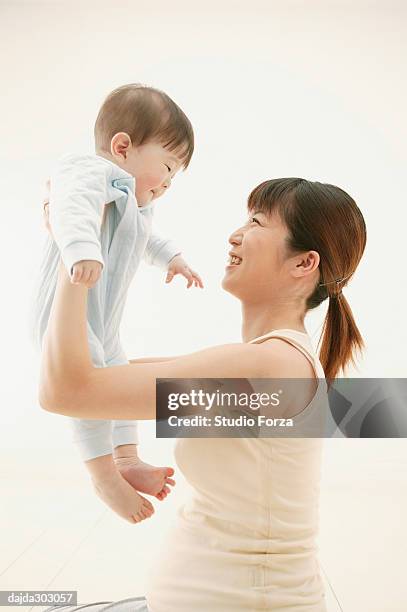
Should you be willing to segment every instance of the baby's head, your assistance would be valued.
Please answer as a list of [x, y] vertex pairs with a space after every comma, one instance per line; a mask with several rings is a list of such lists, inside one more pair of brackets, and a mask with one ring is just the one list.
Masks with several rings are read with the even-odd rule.
[[186, 169], [190, 162], [194, 147], [194, 137], [192, 125], [184, 113], [167, 94], [157, 89], [139, 84], [128, 84], [117, 88], [108, 95], [99, 112], [94, 129], [96, 154], [109, 159], [136, 178], [136, 197], [138, 204], [142, 206], [161, 196], [171, 186], [171, 180], [180, 168]]

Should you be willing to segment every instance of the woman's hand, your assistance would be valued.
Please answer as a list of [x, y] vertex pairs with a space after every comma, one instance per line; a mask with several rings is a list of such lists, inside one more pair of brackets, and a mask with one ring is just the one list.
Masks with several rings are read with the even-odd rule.
[[52, 237], [52, 232], [51, 227], [49, 221], [49, 202], [44, 202], [43, 207], [43, 214], [44, 224], [47, 230], [51, 235]]
[[53, 236], [51, 228], [49, 221], [49, 199], [50, 185], [50, 181], [49, 178], [46, 182], [46, 192], [43, 199], [43, 216], [44, 224], [47, 230], [50, 234], [52, 236]]

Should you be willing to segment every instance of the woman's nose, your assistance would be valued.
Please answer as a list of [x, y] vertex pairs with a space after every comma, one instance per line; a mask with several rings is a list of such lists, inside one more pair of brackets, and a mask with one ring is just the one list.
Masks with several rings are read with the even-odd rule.
[[229, 238], [229, 243], [234, 246], [240, 245], [242, 241], [242, 233], [241, 229], [234, 231]]

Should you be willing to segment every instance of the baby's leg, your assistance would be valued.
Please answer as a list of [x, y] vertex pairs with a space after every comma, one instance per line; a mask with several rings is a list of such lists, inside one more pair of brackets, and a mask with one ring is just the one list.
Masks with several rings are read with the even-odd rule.
[[[151, 516], [155, 512], [152, 504], [138, 493], [123, 477], [114, 462], [112, 451], [112, 424], [111, 420], [95, 419], [85, 419], [71, 418], [74, 431], [74, 439], [90, 476], [95, 491], [99, 498], [112, 510], [130, 523], [137, 523]], [[100, 321], [95, 314], [93, 326], [88, 322], [88, 340], [94, 366], [99, 367], [105, 367], [104, 352], [103, 346], [94, 330], [101, 326]]]
[[[170, 486], [175, 486], [175, 482], [172, 478], [175, 469], [167, 466], [161, 467], [151, 465], [142, 461], [138, 455], [138, 429], [137, 420], [113, 420], [112, 425], [112, 440], [114, 459], [116, 465], [124, 479], [137, 491], [153, 496], [162, 501], [171, 491]], [[120, 344], [118, 337], [112, 344], [109, 352], [109, 356], [105, 356], [107, 366], [111, 367], [129, 363]]]

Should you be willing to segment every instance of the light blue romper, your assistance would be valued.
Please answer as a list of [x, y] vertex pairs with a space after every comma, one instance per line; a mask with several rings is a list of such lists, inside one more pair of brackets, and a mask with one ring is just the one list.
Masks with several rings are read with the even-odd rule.
[[[88, 291], [88, 336], [92, 359], [95, 366], [104, 367], [129, 363], [120, 344], [119, 329], [128, 289], [142, 259], [163, 269], [167, 269], [169, 261], [180, 251], [174, 243], [152, 232], [154, 202], [143, 207], [138, 206], [135, 197], [135, 179], [115, 164], [97, 155], [68, 155], [61, 159], [55, 172], [51, 177], [49, 216], [54, 238], [48, 237], [40, 271], [33, 315], [34, 334], [37, 346], [41, 347], [48, 321], [56, 285], [58, 266], [61, 257], [69, 272], [75, 262], [85, 259], [99, 260], [103, 265], [102, 275], [96, 285]], [[69, 418], [73, 431], [73, 439], [79, 450], [82, 460], [86, 460], [111, 453], [114, 446], [137, 443], [137, 422], [133, 420], [118, 420]], [[107, 203], [105, 218], [101, 227], [102, 214]]]

